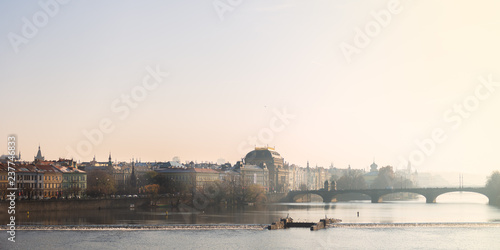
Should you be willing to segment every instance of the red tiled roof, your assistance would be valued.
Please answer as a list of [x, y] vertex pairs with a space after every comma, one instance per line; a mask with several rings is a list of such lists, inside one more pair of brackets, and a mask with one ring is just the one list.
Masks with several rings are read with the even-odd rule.
[[45, 172], [53, 172], [57, 173], [61, 172], [60, 170], [50, 165], [41, 165], [37, 164], [36, 167], [39, 170]]

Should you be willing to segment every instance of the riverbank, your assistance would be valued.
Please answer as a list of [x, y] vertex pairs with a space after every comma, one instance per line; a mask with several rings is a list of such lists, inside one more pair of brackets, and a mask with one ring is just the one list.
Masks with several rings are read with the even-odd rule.
[[[147, 198], [137, 198], [115, 199], [108, 198], [110, 199], [75, 199], [67, 200], [63, 199], [55, 200], [17, 200], [15, 209], [16, 213], [22, 213], [30, 211], [58, 211], [63, 210], [70, 211], [76, 209], [84, 210], [89, 209], [108, 209], [127, 208], [132, 206], [135, 207], [149, 205], [151, 199]], [[7, 211], [9, 204], [6, 200], [0, 203], [0, 211]]]
[[[17, 213], [25, 213], [29, 211], [70, 211], [76, 209], [84, 210], [107, 209], [115, 209], [135, 207], [151, 206], [151, 198], [136, 198], [115, 198], [93, 199], [72, 199], [30, 200], [16, 200], [16, 207], [15, 209]], [[156, 199], [154, 203], [160, 206], [177, 207], [181, 204], [187, 205], [192, 203], [191, 197], [163, 197]], [[267, 194], [267, 203], [273, 203], [278, 202], [285, 197], [285, 194], [279, 193]], [[9, 201], [0, 201], [0, 211], [8, 211]], [[218, 206], [221, 204], [215, 204], [209, 203], [208, 206]]]

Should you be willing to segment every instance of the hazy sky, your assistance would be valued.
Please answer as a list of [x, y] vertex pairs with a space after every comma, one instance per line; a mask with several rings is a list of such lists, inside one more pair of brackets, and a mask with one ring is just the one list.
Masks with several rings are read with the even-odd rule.
[[367, 168], [375, 157], [377, 164], [399, 166], [410, 159], [419, 171], [456, 171], [485, 174], [500, 167], [500, 14], [500, 1], [286, 1], [250, 0], [184, 1], [70, 1], [64, 4], [53, 1], [41, 0], [47, 7], [37, 1], [0, 1], [0, 105], [3, 116], [0, 132], [5, 141], [0, 148], [0, 154], [7, 154], [6, 137], [12, 133], [17, 134], [23, 159], [32, 160], [40, 143], [46, 159], [70, 156], [88, 162], [95, 154], [98, 160], [105, 161], [110, 151], [115, 159], [126, 161], [133, 157], [148, 161], [164, 161], [178, 155], [182, 160], [217, 161], [220, 157], [234, 163], [256, 144], [273, 146], [289, 162], [304, 166], [309, 159], [311, 165], [362, 168]]

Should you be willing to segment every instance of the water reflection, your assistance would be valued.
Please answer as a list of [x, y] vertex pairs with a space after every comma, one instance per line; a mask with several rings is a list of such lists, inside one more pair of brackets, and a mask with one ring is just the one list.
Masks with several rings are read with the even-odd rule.
[[[488, 205], [480, 196], [467, 194], [457, 194], [443, 196], [444, 202], [435, 204], [426, 204], [424, 198], [410, 201], [393, 201], [374, 204], [369, 201], [362, 201], [327, 203], [320, 202], [306, 203], [280, 203], [258, 206], [249, 206], [237, 208], [212, 208], [200, 211], [195, 209], [183, 208], [162, 207], [154, 208], [116, 209], [56, 211], [31, 211], [29, 217], [25, 214], [16, 214], [16, 221], [18, 225], [128, 225], [133, 224], [156, 225], [181, 224], [268, 224], [288, 215], [298, 221], [317, 221], [325, 216], [342, 219], [346, 223], [400, 223], [413, 222], [417, 223], [432, 222], [487, 222], [500, 221], [500, 208]], [[457, 197], [453, 198], [454, 195], [469, 201], [475, 201], [481, 203], [468, 203], [446, 202], [447, 201], [457, 201]], [[0, 213], [1, 223], [6, 224], [9, 216], [5, 213]]]
[[488, 204], [489, 200], [488, 197], [482, 194], [469, 192], [450, 192], [452, 193], [448, 193], [438, 196], [436, 200], [437, 203], [455, 203], [460, 204], [467, 203], [471, 203]]

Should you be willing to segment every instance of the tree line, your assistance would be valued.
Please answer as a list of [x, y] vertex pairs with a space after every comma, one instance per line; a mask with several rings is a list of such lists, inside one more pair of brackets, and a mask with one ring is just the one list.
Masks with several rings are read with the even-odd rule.
[[398, 188], [410, 188], [414, 187], [414, 183], [410, 179], [403, 177], [397, 177], [392, 166], [387, 166], [379, 169], [378, 174], [372, 184], [370, 185], [367, 184], [363, 176], [363, 172], [357, 171], [352, 171], [340, 177], [332, 176], [331, 181], [336, 181], [336, 188], [342, 190], [365, 189], [375, 189]]

